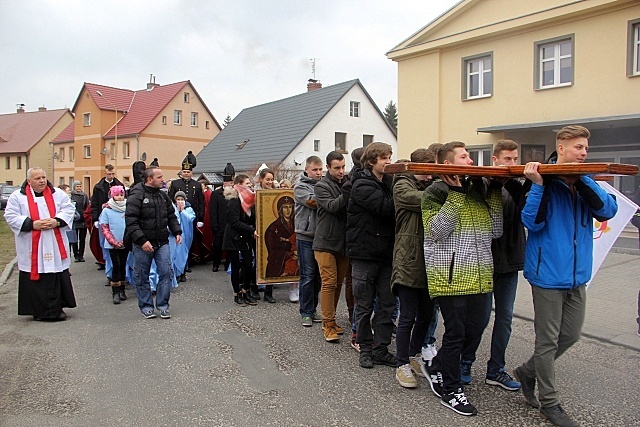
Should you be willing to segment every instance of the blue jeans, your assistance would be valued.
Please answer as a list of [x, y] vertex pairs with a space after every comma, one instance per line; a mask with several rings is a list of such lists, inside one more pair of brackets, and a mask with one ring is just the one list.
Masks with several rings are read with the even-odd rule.
[[154, 252], [145, 252], [140, 245], [133, 244], [134, 266], [134, 273], [133, 278], [138, 300], [138, 305], [141, 312], [154, 311], [154, 303], [149, 278], [152, 260], [155, 260], [158, 277], [158, 282], [156, 292], [156, 308], [161, 311], [169, 309], [169, 302], [171, 283], [173, 273], [169, 243], [158, 247], [154, 247]]
[[319, 294], [321, 287], [321, 280], [318, 265], [312, 248], [313, 242], [296, 239], [296, 245], [298, 256], [298, 261], [300, 269], [299, 292], [299, 302], [300, 306], [299, 310], [302, 317], [313, 315], [317, 308], [319, 300]]
[[493, 291], [495, 310], [495, 316], [491, 341], [491, 357], [487, 365], [487, 374], [495, 374], [506, 366], [505, 357], [506, 349], [510, 339], [512, 328], [513, 311], [518, 282], [518, 272], [510, 272], [508, 273], [494, 273], [494, 291]]
[[438, 323], [438, 319], [440, 311], [438, 303], [434, 301], [433, 304], [433, 312], [430, 324], [424, 341], [421, 347], [425, 347], [428, 345], [435, 345], [436, 340], [435, 335]]

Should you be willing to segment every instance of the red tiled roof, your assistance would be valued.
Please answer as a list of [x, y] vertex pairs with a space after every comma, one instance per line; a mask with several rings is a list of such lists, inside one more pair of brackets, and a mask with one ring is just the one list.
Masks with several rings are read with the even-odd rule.
[[68, 142], [73, 142], [75, 137], [75, 123], [72, 121], [57, 137], [52, 140], [52, 144]]
[[[128, 112], [118, 123], [118, 135], [129, 135], [141, 133], [166, 106], [172, 100], [176, 97], [189, 82], [185, 81], [162, 86], [157, 86], [150, 90], [139, 90], [135, 92], [132, 100], [131, 107]], [[104, 137], [115, 137], [115, 129], [111, 129]]]
[[[51, 130], [51, 128], [70, 110], [64, 109], [6, 114], [0, 115], [0, 153], [26, 153], [41, 139]], [[55, 139], [58, 135], [50, 134], [51, 139]]]

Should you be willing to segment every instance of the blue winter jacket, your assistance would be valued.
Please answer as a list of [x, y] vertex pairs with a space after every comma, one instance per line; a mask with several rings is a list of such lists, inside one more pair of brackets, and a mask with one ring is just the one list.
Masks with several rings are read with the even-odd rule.
[[617, 201], [588, 176], [583, 176], [575, 183], [576, 193], [572, 192], [565, 182], [556, 177], [546, 178], [544, 185], [533, 184], [521, 214], [522, 222], [528, 230], [525, 255], [524, 275], [531, 285], [549, 289], [568, 289], [583, 285], [591, 279], [593, 259], [593, 219], [604, 221], [614, 217], [618, 208]]

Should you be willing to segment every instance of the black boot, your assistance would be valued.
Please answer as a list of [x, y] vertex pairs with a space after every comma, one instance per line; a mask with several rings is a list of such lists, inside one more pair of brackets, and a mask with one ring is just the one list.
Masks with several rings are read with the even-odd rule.
[[124, 283], [125, 282], [120, 282], [121, 284], [119, 288], [119, 296], [121, 301], [123, 301], [127, 300], [127, 297], [125, 291], [125, 285], [121, 283]]
[[250, 286], [250, 290], [249, 292], [251, 297], [257, 301], [261, 299], [258, 289], [258, 286], [254, 284], [251, 284]]
[[120, 304], [121, 300], [119, 292], [119, 286], [115, 286], [115, 282], [113, 282], [112, 286], [112, 290], [113, 304]]
[[272, 293], [273, 291], [273, 285], [267, 285], [265, 289], [264, 296], [264, 300], [269, 303], [275, 303], [276, 301], [273, 297]]

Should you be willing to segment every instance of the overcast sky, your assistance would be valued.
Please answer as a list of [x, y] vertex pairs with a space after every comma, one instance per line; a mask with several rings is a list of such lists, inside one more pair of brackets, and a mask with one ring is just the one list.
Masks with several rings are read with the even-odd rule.
[[316, 77], [325, 87], [358, 77], [382, 111], [390, 99], [397, 103], [397, 64], [386, 58], [385, 53], [454, 5], [458, 0], [367, 0], [329, 1], [280, 0], [228, 1], [200, 0], [135, 0], [113, 1], [61, 0], [0, 0], [0, 114], [16, 112], [16, 104], [24, 103], [26, 111], [33, 111], [42, 105], [49, 109], [72, 108], [84, 82], [136, 90], [145, 88], [151, 74], [156, 75], [156, 82], [163, 85], [189, 79], [218, 121], [222, 123], [228, 113], [233, 118], [244, 108], [292, 96], [306, 91], [307, 80], [312, 77], [310, 58], [316, 58]]

